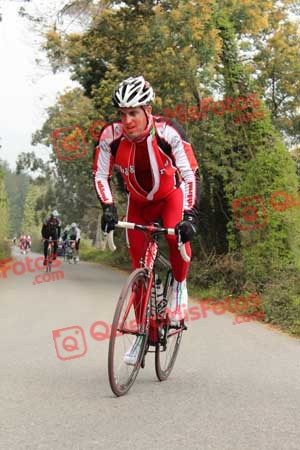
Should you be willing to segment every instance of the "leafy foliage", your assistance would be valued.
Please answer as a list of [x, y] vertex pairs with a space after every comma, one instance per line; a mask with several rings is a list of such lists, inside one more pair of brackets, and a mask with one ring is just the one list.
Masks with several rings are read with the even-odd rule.
[[3, 171], [0, 166], [0, 259], [8, 255], [8, 250], [7, 243], [8, 235], [8, 200], [7, 195], [4, 184], [4, 175]]
[[[268, 289], [273, 292], [273, 286], [282, 283], [299, 272], [300, 252], [299, 231], [299, 209], [293, 208], [280, 213], [267, 205], [268, 222], [265, 227], [243, 231], [238, 230], [232, 207], [233, 199], [258, 195], [267, 202], [273, 192], [283, 191], [296, 196], [299, 184], [295, 164], [282, 141], [296, 142], [299, 129], [299, 32], [290, 15], [294, 1], [256, 0], [226, 0], [221, 2], [212, 0], [140, 1], [127, 0], [120, 2], [87, 2], [88, 9], [84, 10], [82, 1], [69, 2], [62, 12], [71, 15], [78, 11], [85, 16], [89, 24], [83, 32], [61, 33], [55, 25], [48, 30], [45, 48], [54, 71], [68, 69], [81, 88], [62, 94], [56, 104], [48, 110], [48, 119], [33, 138], [33, 143], [43, 143], [53, 150], [47, 166], [34, 157], [31, 162], [23, 156], [18, 161], [22, 168], [40, 169], [48, 183], [51, 179], [53, 193], [40, 199], [43, 209], [53, 196], [58, 208], [62, 209], [64, 221], [78, 221], [91, 239], [99, 234], [99, 205], [95, 197], [91, 177], [92, 155], [96, 143], [88, 131], [93, 121], [109, 121], [115, 118], [115, 111], [111, 104], [111, 93], [116, 84], [125, 77], [142, 73], [153, 85], [156, 94], [155, 113], [160, 113], [166, 109], [170, 111], [178, 104], [198, 107], [201, 117], [189, 122], [182, 120], [194, 147], [202, 179], [201, 206], [201, 222], [198, 236], [193, 245], [194, 258], [189, 277], [197, 285], [207, 288], [215, 284], [228, 291], [236, 294], [260, 290], [265, 296], [269, 319], [280, 322], [281, 303], [270, 297]], [[84, 130], [88, 152], [80, 159], [62, 161], [55, 152], [52, 131], [69, 126], [79, 126]], [[229, 107], [221, 114], [205, 113], [204, 98], [218, 100], [222, 97], [235, 105], [235, 112]], [[290, 319], [281, 322], [291, 328], [299, 309], [298, 292], [291, 291], [287, 308]], [[125, 211], [125, 199], [116, 181], [114, 187], [121, 211]], [[237, 119], [251, 115], [255, 110], [259, 110], [261, 119], [244, 122]], [[241, 105], [238, 99], [250, 99], [252, 102]]]

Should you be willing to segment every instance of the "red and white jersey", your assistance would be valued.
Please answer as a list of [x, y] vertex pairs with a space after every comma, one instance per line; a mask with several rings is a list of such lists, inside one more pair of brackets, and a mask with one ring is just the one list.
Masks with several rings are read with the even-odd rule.
[[[123, 127], [121, 122], [115, 122], [103, 128], [100, 135], [99, 143], [96, 149], [94, 163], [94, 180], [96, 192], [102, 204], [107, 205], [114, 203], [109, 183], [114, 167], [119, 171], [125, 181], [126, 187], [132, 198], [142, 202], [162, 200], [183, 183], [185, 196], [184, 211], [190, 211], [195, 208], [199, 195], [198, 189], [199, 185], [196, 173], [198, 166], [191, 144], [186, 140], [183, 130], [173, 121], [167, 118], [159, 116], [153, 116], [154, 125], [145, 140], [141, 142], [130, 141], [123, 133]], [[150, 179], [150, 188], [146, 189], [141, 182], [144, 168], [148, 172]], [[141, 162], [140, 154], [147, 156]]]

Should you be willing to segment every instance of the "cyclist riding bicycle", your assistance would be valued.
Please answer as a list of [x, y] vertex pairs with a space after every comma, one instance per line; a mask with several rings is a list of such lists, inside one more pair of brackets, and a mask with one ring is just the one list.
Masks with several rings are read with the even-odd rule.
[[65, 227], [61, 235], [61, 238], [64, 243], [67, 239], [68, 234], [70, 227], [69, 225]]
[[25, 249], [26, 241], [26, 235], [21, 235], [19, 239], [19, 248], [22, 253]]
[[65, 256], [65, 252], [68, 245], [67, 238], [70, 227], [68, 224], [64, 229], [61, 235], [60, 239], [62, 242], [62, 256]]
[[55, 261], [56, 257], [57, 249], [58, 244], [57, 241], [60, 237], [61, 229], [60, 221], [58, 219], [59, 214], [57, 210], [53, 210], [50, 216], [51, 217], [48, 217], [44, 220], [41, 232], [42, 236], [45, 240], [44, 241], [44, 265], [47, 265], [47, 259], [48, 239], [51, 237], [54, 242], [54, 254], [53, 258]]
[[[197, 162], [191, 145], [188, 141], [182, 128], [173, 120], [160, 116], [153, 116], [151, 103], [155, 97], [152, 87], [142, 76], [127, 78], [118, 85], [113, 94], [113, 102], [119, 113], [121, 119], [105, 126], [101, 131], [94, 161], [94, 185], [103, 209], [101, 227], [104, 232], [110, 232], [118, 221], [118, 215], [110, 187], [113, 165], [120, 172], [125, 182], [128, 193], [127, 221], [147, 225], [162, 218], [164, 228], [176, 228], [176, 233], [180, 232], [182, 242], [186, 243], [187, 254], [191, 256], [190, 242], [196, 233], [199, 213], [199, 189], [200, 181]], [[188, 305], [188, 297], [186, 281], [190, 263], [183, 261], [178, 249], [177, 236], [166, 236], [169, 246], [170, 260], [175, 278], [169, 307], [172, 316], [175, 321], [182, 320]], [[139, 262], [146, 244], [146, 235], [133, 230], [127, 230], [127, 240], [133, 268], [139, 267]], [[139, 343], [137, 338], [127, 353], [138, 353]]]
[[70, 228], [67, 232], [66, 237], [67, 240], [75, 241], [75, 246], [76, 258], [78, 262], [79, 260], [79, 255], [80, 237], [81, 231], [78, 227], [76, 223], [72, 223]]
[[31, 240], [31, 236], [29, 235], [27, 235], [25, 239], [25, 250], [28, 250], [28, 252], [31, 248], [31, 244], [32, 244]]

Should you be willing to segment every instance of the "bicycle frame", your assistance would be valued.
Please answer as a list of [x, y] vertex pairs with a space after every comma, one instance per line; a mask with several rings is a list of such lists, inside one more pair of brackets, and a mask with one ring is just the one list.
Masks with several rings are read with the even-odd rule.
[[[148, 322], [150, 319], [150, 327], [149, 332], [153, 332], [154, 336], [157, 330], [161, 325], [156, 321], [162, 319], [156, 315], [153, 319], [145, 312], [148, 305], [148, 300], [151, 295], [151, 291], [154, 277], [154, 269], [155, 261], [159, 260], [165, 267], [170, 268], [169, 262], [162, 255], [158, 255], [159, 248], [156, 236], [163, 234], [175, 234], [174, 229], [161, 228], [153, 225], [144, 226], [128, 222], [118, 222], [116, 227], [143, 231], [149, 236], [149, 240], [144, 256], [140, 261], [140, 268], [146, 270], [148, 280], [148, 286], [143, 300], [142, 309], [140, 313], [140, 317], [147, 317], [147, 321], [145, 325], [148, 329]], [[187, 261], [191, 260], [186, 253], [185, 248], [179, 237], [179, 242], [178, 247], [183, 259]], [[132, 303], [128, 304], [128, 305], [124, 315], [124, 319], [121, 325], [122, 332], [126, 332], [126, 319], [130, 310]], [[113, 232], [108, 234], [108, 245], [113, 252], [116, 248], [113, 241]], [[175, 335], [182, 331], [180, 328], [172, 330], [171, 335]], [[132, 332], [127, 329], [128, 334], [140, 334], [137, 332]]]
[[48, 241], [48, 244], [47, 249], [48, 251], [50, 247], [51, 249], [51, 251], [54, 246], [54, 242], [59, 240], [53, 240], [51, 237], [47, 238], [47, 239], [45, 238], [44, 237], [43, 241]]
[[[148, 328], [148, 323], [151, 317], [148, 315], [146, 310], [148, 306], [148, 300], [151, 295], [151, 291], [153, 283], [154, 273], [154, 264], [157, 256], [158, 250], [158, 244], [153, 236], [153, 232], [157, 228], [151, 226], [150, 229], [142, 230], [150, 232], [150, 239], [147, 245], [144, 257], [140, 262], [140, 269], [145, 269], [148, 280], [148, 284], [147, 289], [142, 300], [142, 306], [141, 311], [137, 312], [139, 317], [137, 317], [136, 306], [133, 299], [128, 304], [124, 313], [122, 322], [118, 326], [119, 332], [126, 334], [140, 335], [145, 333]], [[127, 327], [126, 322], [131, 308], [133, 304], [136, 314], [136, 323], [139, 324], [136, 331], [131, 330]], [[146, 317], [146, 322], [143, 323], [143, 318]]]
[[43, 242], [47, 241], [48, 242], [47, 249], [47, 255], [49, 255], [49, 250], [50, 252], [50, 257], [51, 255], [49, 262], [48, 260], [47, 270], [49, 269], [49, 272], [51, 268], [49, 267], [48, 266], [51, 265], [52, 261], [53, 251], [54, 246], [54, 242], [58, 242], [58, 240], [53, 240], [51, 236], [48, 238], [43, 238], [42, 240]]

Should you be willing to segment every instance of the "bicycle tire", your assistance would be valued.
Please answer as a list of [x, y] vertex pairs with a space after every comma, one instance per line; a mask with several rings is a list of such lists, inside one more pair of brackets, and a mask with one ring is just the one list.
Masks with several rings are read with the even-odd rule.
[[72, 261], [74, 264], [74, 250], [70, 247], [68, 247], [67, 250], [66, 257], [69, 264], [72, 264]]
[[51, 268], [52, 260], [51, 261], [52, 255], [52, 245], [48, 245], [47, 254], [47, 261], [46, 272], [51, 272]]
[[[108, 361], [108, 372], [110, 385], [113, 392], [118, 397], [126, 394], [134, 383], [142, 364], [147, 345], [149, 332], [150, 308], [150, 291], [147, 299], [143, 302], [147, 302], [146, 313], [141, 322], [139, 331], [138, 326], [134, 332], [122, 333], [119, 329], [120, 325], [127, 327], [126, 322], [127, 319], [129, 324], [130, 312], [135, 317], [137, 308], [134, 304], [134, 299], [136, 296], [143, 297], [143, 293], [147, 292], [149, 280], [147, 270], [143, 269], [136, 269], [129, 277], [121, 292], [116, 308], [112, 325], [109, 344]], [[129, 341], [129, 335], [132, 340], [132, 334], [138, 336], [142, 336], [142, 340], [138, 357], [135, 365], [129, 365], [124, 362], [124, 353], [125, 346], [120, 353], [123, 363], [122, 367], [117, 355], [117, 345], [121, 337], [126, 337], [125, 342]], [[127, 372], [124, 376], [125, 379], [121, 381], [121, 374], [117, 373], [117, 370]], [[124, 305], [125, 307], [126, 317], [124, 311]], [[121, 336], [116, 334], [121, 332]], [[142, 303], [140, 300], [138, 306]]]
[[[161, 381], [165, 381], [169, 376], [174, 366], [178, 353], [182, 337], [183, 332], [183, 328], [178, 332], [174, 329], [169, 327], [167, 324], [166, 315], [165, 317], [164, 324], [161, 332], [164, 336], [165, 345], [164, 346], [160, 343], [157, 344], [155, 350], [155, 369], [157, 378]], [[167, 298], [171, 291], [174, 278], [171, 269], [167, 274], [164, 286], [164, 297]], [[163, 353], [167, 361], [163, 365]], [[169, 346], [169, 354], [167, 352]], [[166, 354], [168, 357], [166, 358]]]

